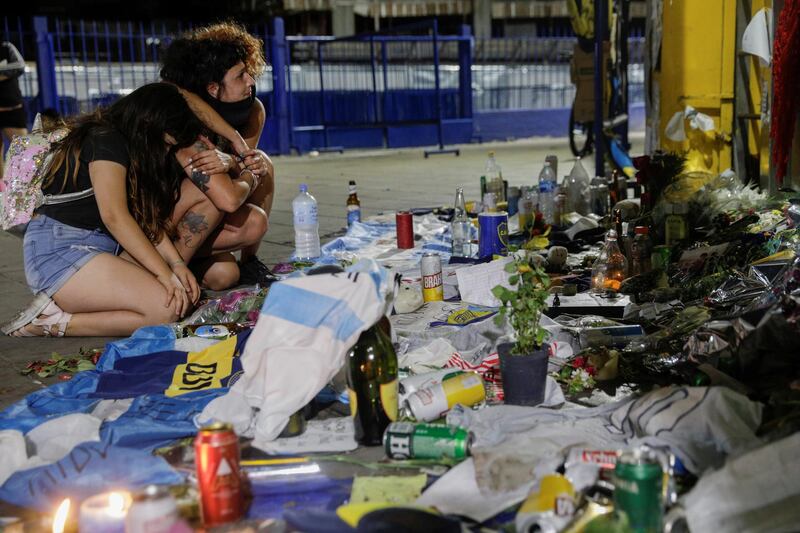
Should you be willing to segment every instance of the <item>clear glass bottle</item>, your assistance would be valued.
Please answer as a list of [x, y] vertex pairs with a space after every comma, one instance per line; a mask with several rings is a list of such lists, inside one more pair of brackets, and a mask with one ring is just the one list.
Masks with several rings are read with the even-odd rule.
[[582, 215], [587, 215], [590, 211], [590, 179], [579, 157], [575, 162], [569, 175], [567, 175], [562, 186], [565, 190], [567, 200], [566, 211], [569, 213], [576, 212]]
[[524, 231], [526, 227], [532, 225], [536, 207], [535, 192], [529, 187], [522, 187], [520, 191], [520, 199], [518, 205], [518, 213], [519, 227], [520, 231]]
[[496, 203], [506, 202], [505, 187], [502, 176], [501, 168], [495, 158], [495, 154], [492, 150], [490, 153], [489, 151], [484, 174], [486, 181], [487, 192], [491, 192], [495, 194], [495, 199]]
[[471, 249], [470, 244], [470, 221], [466, 209], [464, 193], [462, 187], [456, 188], [456, 194], [454, 206], [454, 216], [451, 225], [452, 247], [452, 256], [457, 257], [469, 257]]
[[628, 267], [627, 260], [617, 244], [617, 234], [615, 230], [609, 230], [606, 235], [605, 245], [598, 258], [592, 266], [591, 291], [603, 293], [608, 291], [617, 292], [622, 282], [627, 277]]

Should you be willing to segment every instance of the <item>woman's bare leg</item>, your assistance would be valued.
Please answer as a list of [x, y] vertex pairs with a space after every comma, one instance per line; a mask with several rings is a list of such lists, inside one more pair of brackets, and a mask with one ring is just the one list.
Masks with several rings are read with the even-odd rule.
[[178, 319], [171, 307], [166, 306], [166, 291], [153, 275], [135, 264], [110, 254], [100, 254], [92, 259], [75, 274], [67, 282], [52, 298], [65, 311], [73, 314], [66, 330], [66, 336], [127, 336], [139, 327], [173, 322]]
[[178, 252], [187, 264], [194, 256], [205, 257], [209, 255], [208, 251], [209, 247], [202, 247], [210, 235], [214, 234], [224, 215], [200, 189], [190, 179], [183, 179], [181, 186], [181, 196], [173, 212], [172, 221], [177, 231], [177, 237], [174, 243]]
[[233, 254], [228, 252], [220, 253], [205, 259], [197, 259], [198, 265], [194, 270], [203, 287], [213, 290], [224, 290], [234, 286], [238, 283], [240, 274], [239, 267]]

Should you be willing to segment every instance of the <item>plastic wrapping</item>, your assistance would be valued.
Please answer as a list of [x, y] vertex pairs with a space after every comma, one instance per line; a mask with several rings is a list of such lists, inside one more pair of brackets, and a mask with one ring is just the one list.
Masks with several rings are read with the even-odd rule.
[[207, 301], [195, 310], [195, 312], [181, 323], [182, 325], [193, 324], [245, 323], [254, 323], [258, 318], [259, 312], [269, 289], [257, 286], [245, 287], [231, 291], [221, 297]]

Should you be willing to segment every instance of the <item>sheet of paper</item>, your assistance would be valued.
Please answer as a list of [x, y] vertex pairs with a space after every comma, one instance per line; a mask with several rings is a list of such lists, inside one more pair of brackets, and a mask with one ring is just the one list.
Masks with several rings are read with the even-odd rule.
[[308, 421], [306, 431], [297, 437], [281, 438], [268, 442], [263, 442], [258, 439], [253, 441], [253, 446], [268, 453], [283, 454], [294, 454], [320, 452], [338, 452], [355, 450], [358, 446], [355, 440], [353, 422], [349, 416], [329, 419]]
[[507, 279], [509, 274], [504, 271], [505, 265], [512, 259], [504, 258], [487, 263], [479, 264], [469, 267], [456, 270], [459, 290], [463, 302], [490, 307], [498, 307], [502, 304], [491, 292], [492, 288], [501, 284], [510, 288]]
[[427, 482], [427, 474], [422, 474], [413, 476], [375, 476], [355, 477], [353, 481], [350, 503], [381, 502], [388, 502], [401, 505], [414, 503], [420, 495]]
[[564, 232], [568, 236], [570, 240], [574, 240], [576, 234], [583, 230], [593, 229], [598, 227], [598, 223], [591, 218], [587, 217], [582, 217], [574, 223], [571, 227]]
[[452, 469], [428, 488], [416, 502], [417, 505], [436, 507], [443, 514], [454, 514], [466, 516], [478, 522], [483, 522], [507, 508], [524, 500], [527, 495], [527, 491], [489, 495], [483, 494], [478, 487], [475, 477], [475, 469], [473, 459], [469, 458]]
[[[630, 305], [631, 301], [629, 295], [622, 295], [614, 298], [610, 298], [600, 294], [592, 293], [588, 292], [579, 293], [574, 296], [569, 296], [559, 295], [560, 306], [565, 308], [574, 307], [626, 307]], [[551, 294], [547, 300], [548, 306], [552, 306], [555, 296]]]

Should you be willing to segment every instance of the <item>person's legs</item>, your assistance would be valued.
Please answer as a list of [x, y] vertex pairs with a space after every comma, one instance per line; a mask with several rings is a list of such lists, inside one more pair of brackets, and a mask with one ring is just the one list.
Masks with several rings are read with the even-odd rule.
[[165, 306], [166, 292], [162, 285], [146, 270], [122, 258], [109, 254], [99, 254], [76, 272], [53, 296], [54, 301], [65, 311], [73, 315], [66, 328], [66, 336], [125, 336], [142, 326], [173, 322], [178, 318], [170, 307]]
[[202, 286], [212, 290], [224, 290], [234, 286], [239, 282], [240, 274], [239, 267], [233, 254], [229, 252], [223, 252], [204, 259], [197, 259], [192, 269]]
[[264, 210], [260, 207], [250, 203], [246, 203], [235, 212], [225, 215], [217, 233], [210, 238], [207, 243], [211, 246], [211, 254], [241, 250], [259, 243], [268, 229], [268, 219]]
[[214, 234], [224, 215], [211, 201], [190, 179], [183, 179], [181, 186], [181, 193], [180, 198], [173, 211], [172, 220], [177, 232], [177, 237], [174, 242], [177, 250], [187, 264], [194, 256], [205, 257], [209, 256], [210, 246], [203, 246], [209, 236]]
[[[274, 171], [274, 167], [270, 166], [267, 174], [262, 177], [262, 181], [248, 200], [250, 203], [260, 207], [264, 212], [268, 221], [270, 216], [275, 190]], [[241, 250], [241, 262], [243, 263], [251, 257], [256, 255], [261, 241], [261, 237], [257, 241]]]

